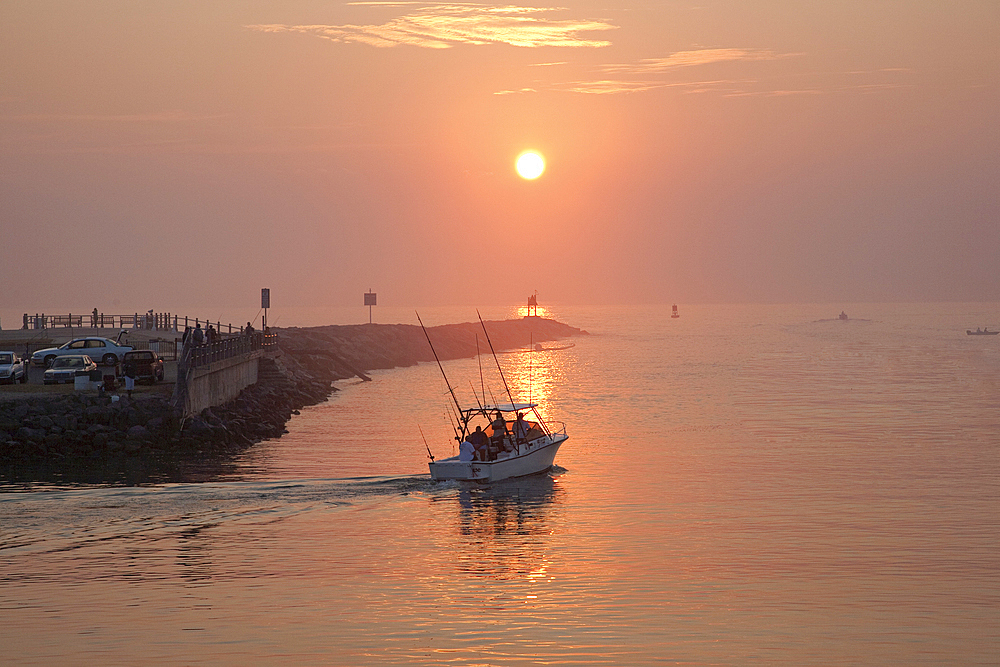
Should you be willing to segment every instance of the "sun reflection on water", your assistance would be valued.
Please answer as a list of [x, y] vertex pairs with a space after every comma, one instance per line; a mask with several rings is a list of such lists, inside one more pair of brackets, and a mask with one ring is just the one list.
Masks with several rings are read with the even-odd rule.
[[472, 486], [460, 488], [458, 495], [458, 514], [456, 527], [466, 547], [458, 556], [457, 567], [461, 572], [497, 580], [518, 580], [535, 581], [544, 580], [551, 565], [546, 537], [552, 534], [552, 515], [561, 509], [563, 491], [554, 478], [547, 474], [510, 480], [484, 487]]

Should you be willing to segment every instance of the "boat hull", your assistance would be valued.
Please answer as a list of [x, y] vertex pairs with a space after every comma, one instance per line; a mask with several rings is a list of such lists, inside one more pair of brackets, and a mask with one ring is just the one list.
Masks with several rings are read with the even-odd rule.
[[487, 482], [542, 473], [551, 469], [557, 452], [561, 444], [569, 437], [560, 433], [548, 438], [541, 439], [529, 444], [523, 453], [489, 462], [479, 461], [460, 461], [455, 457], [429, 463], [431, 478], [437, 481], [451, 480]]

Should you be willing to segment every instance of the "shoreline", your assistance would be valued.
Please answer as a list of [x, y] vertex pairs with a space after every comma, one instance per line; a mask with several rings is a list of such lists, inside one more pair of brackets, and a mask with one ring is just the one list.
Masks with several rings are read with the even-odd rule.
[[[283, 435], [288, 421], [304, 407], [323, 402], [336, 390], [332, 383], [357, 376], [367, 380], [367, 371], [405, 367], [435, 360], [422, 330], [418, 325], [365, 324], [273, 329], [278, 335], [277, 352], [261, 359], [257, 382], [225, 404], [203, 410], [199, 415], [183, 419], [164, 390], [137, 394], [133, 397], [75, 392], [6, 393], [0, 387], [0, 488], [46, 483], [107, 483], [129, 485], [201, 479], [225, 468], [231, 458], [259, 442]], [[583, 330], [548, 319], [533, 317], [486, 323], [494, 349], [508, 351], [536, 343], [589, 334]], [[441, 360], [475, 357], [477, 334], [481, 353], [489, 353], [479, 322], [430, 326], [427, 331]]]

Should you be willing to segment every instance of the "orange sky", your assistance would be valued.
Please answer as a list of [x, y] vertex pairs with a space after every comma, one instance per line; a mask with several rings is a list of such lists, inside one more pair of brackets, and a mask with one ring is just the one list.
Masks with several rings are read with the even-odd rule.
[[[0, 6], [0, 220], [6, 249], [0, 267], [0, 309], [81, 308], [160, 310], [257, 303], [263, 285], [283, 305], [354, 305], [368, 287], [378, 291], [380, 304], [518, 304], [537, 289], [543, 301], [562, 303], [961, 300], [1000, 300], [998, 192], [1000, 179], [1000, 4], [994, 0], [792, 3], [785, 1], [571, 1], [546, 6], [397, 2], [261, 1], [78, 2], [6, 0]], [[547, 172], [531, 183], [516, 177], [513, 160], [528, 147], [546, 155]]]

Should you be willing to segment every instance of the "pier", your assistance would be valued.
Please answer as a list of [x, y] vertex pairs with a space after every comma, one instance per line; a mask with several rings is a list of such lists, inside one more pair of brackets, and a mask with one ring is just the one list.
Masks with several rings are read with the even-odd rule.
[[[178, 360], [165, 363], [166, 383], [138, 387], [131, 393], [98, 389], [75, 390], [73, 385], [41, 386], [41, 368], [35, 367], [29, 384], [0, 386], [0, 477], [9, 480], [57, 479], [141, 482], [164, 479], [164, 471], [185, 461], [222, 460], [264, 439], [280, 437], [288, 420], [301, 408], [324, 401], [334, 390], [333, 382], [353, 377], [368, 379], [366, 372], [434, 361], [420, 327], [400, 325], [356, 325], [277, 329], [274, 333], [224, 334], [211, 344], [183, 345], [180, 333], [137, 329], [129, 330], [129, 344], [142, 349], [171, 342]], [[579, 329], [544, 318], [534, 317], [486, 323], [497, 350], [529, 350], [529, 343], [587, 334]], [[477, 353], [476, 336], [482, 333], [478, 322], [428, 327], [441, 359], [472, 357]], [[45, 331], [44, 342], [36, 330], [0, 330], [0, 349], [21, 349], [31, 344], [55, 345], [83, 335], [113, 335], [117, 330], [80, 328]]]
[[[164, 361], [164, 379], [174, 383], [171, 402], [186, 417], [233, 399], [247, 387], [257, 382], [258, 361], [267, 349], [274, 347], [277, 336], [256, 331], [249, 335], [242, 326], [151, 310], [144, 314], [103, 314], [94, 309], [90, 314], [24, 314], [21, 329], [0, 331], [0, 349], [13, 351], [28, 360], [36, 350], [58, 346], [75, 338], [96, 337], [115, 339], [124, 331], [122, 343], [135, 349], [155, 351]], [[218, 332], [218, 340], [197, 346], [190, 340], [185, 343], [183, 333], [185, 329], [210, 325]], [[28, 366], [29, 385], [37, 385], [24, 389], [31, 393], [39, 393], [44, 368]], [[45, 387], [43, 392], [58, 393], [66, 391], [66, 387]], [[120, 377], [121, 369], [119, 365], [110, 373]], [[162, 388], [160, 394], [170, 389]]]
[[235, 398], [246, 388], [257, 383], [260, 359], [268, 349], [275, 349], [277, 335], [254, 332], [249, 335], [226, 337], [212, 343], [185, 346], [177, 367], [176, 381], [172, 401], [185, 417], [200, 413], [204, 409], [223, 404]]

